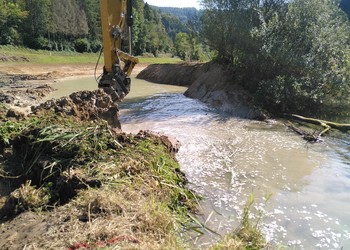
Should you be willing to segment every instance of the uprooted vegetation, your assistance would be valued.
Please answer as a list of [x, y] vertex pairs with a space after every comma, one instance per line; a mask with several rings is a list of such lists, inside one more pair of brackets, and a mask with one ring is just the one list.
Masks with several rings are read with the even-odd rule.
[[[185, 230], [191, 220], [187, 213], [195, 211], [196, 197], [186, 186], [186, 179], [174, 157], [173, 152], [166, 138], [142, 132], [136, 135], [127, 135], [109, 126], [107, 122], [100, 120], [79, 121], [74, 117], [63, 115], [58, 116], [53, 112], [48, 111], [40, 115], [14, 121], [2, 119], [0, 129], [0, 183], [8, 189], [8, 193], [0, 195], [0, 220], [4, 223], [0, 230], [0, 248], [16, 249], [30, 246], [39, 248], [54, 249], [65, 247], [77, 248], [116, 245], [147, 249], [181, 248], [181, 243], [177, 236]], [[31, 232], [29, 238], [15, 232], [16, 226]]]
[[[186, 240], [203, 230], [210, 230], [196, 220], [192, 213], [197, 211], [198, 197], [187, 186], [186, 177], [181, 171], [174, 155], [177, 150], [168, 137], [141, 131], [136, 135], [125, 134], [119, 128], [115, 118], [116, 107], [111, 107], [109, 96], [101, 90], [79, 92], [55, 101], [51, 100], [31, 109], [34, 113], [28, 116], [19, 113], [0, 103], [0, 249], [21, 249], [25, 247], [37, 249], [94, 249], [116, 247], [123, 249], [190, 249]], [[256, 245], [255, 239], [261, 239], [261, 234], [249, 225], [243, 223], [239, 232], [227, 236], [212, 249], [227, 249], [226, 246], [238, 246], [234, 249], [245, 249], [245, 246], [260, 246], [260, 241]], [[108, 114], [115, 116], [112, 120], [101, 120]]]

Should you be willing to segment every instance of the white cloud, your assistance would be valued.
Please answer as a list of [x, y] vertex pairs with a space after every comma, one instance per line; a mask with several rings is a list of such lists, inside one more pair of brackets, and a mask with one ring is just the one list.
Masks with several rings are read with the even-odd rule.
[[144, 0], [144, 2], [146, 2], [150, 5], [165, 7], [194, 7], [198, 9], [199, 9], [199, 5], [200, 6], [197, 0]]

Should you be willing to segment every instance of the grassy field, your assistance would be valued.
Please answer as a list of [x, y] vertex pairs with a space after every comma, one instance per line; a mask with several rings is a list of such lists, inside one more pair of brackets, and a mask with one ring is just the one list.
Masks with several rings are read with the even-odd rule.
[[[5, 63], [24, 62], [28, 60], [29, 63], [50, 64], [75, 63], [96, 63], [99, 55], [98, 53], [88, 53], [66, 52], [48, 51], [38, 50], [34, 50], [30, 49], [11, 46], [0, 46], [0, 59], [3, 58], [3, 61], [0, 60], [0, 63]], [[181, 62], [181, 59], [161, 56], [156, 58], [152, 57], [138, 57], [141, 63], [151, 63], [149, 64], [158, 63], [174, 63]], [[100, 59], [103, 61], [103, 58]]]

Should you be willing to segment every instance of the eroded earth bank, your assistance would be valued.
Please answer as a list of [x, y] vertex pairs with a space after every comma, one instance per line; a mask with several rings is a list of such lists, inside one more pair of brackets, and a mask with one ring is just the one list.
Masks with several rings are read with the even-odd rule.
[[216, 63], [207, 63], [197, 64], [184, 63], [180, 64], [152, 64], [138, 74], [137, 78], [157, 83], [167, 84], [171, 84], [189, 87], [185, 94], [188, 97], [197, 99], [232, 115], [243, 118], [262, 120], [266, 119], [266, 116], [261, 109], [254, 105], [253, 99], [249, 93], [233, 82], [234, 76], [233, 72]]

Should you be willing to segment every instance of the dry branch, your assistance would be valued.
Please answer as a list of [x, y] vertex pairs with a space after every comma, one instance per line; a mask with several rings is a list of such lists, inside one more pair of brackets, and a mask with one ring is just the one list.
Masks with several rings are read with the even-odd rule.
[[[328, 121], [317, 119], [304, 117], [299, 115], [292, 114], [291, 117], [296, 120], [298, 120], [309, 123], [322, 126], [326, 128], [328, 126], [335, 129], [339, 130], [345, 133], [349, 131], [350, 129], [350, 124], [342, 124]], [[328, 128], [327, 132], [329, 130]]]
[[321, 132], [317, 133], [316, 131], [313, 133], [308, 132], [296, 127], [296, 126], [289, 122], [287, 126], [297, 133], [303, 136], [304, 139], [309, 142], [317, 142], [321, 140], [320, 138], [332, 128], [336, 129], [345, 133], [349, 131], [350, 129], [350, 124], [342, 124], [323, 120], [305, 117], [298, 115], [293, 114], [288, 116], [292, 118], [292, 119], [316, 125], [321, 126], [324, 128]]

